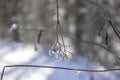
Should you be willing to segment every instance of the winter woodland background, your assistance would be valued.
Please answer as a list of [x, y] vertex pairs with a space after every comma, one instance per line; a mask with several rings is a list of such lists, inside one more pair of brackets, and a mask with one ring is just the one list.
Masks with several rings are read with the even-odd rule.
[[[56, 21], [57, 23], [56, 14], [56, 1], [58, 0], [0, 0], [0, 71], [2, 71], [2, 67], [5, 65], [18, 64], [23, 64], [46, 65], [51, 65], [56, 66], [87, 69], [98, 69], [115, 68], [119, 68], [120, 66], [120, 58], [119, 60], [120, 52], [120, 42], [119, 38], [112, 27], [108, 27], [107, 31], [108, 37], [107, 41], [108, 43], [106, 45], [106, 27], [104, 27], [101, 31], [101, 35], [98, 34], [100, 29], [103, 25], [106, 26], [111, 26], [107, 24], [104, 25], [105, 16], [100, 8], [87, 0], [59, 0], [59, 11], [60, 23], [62, 28], [62, 32], [65, 42], [66, 45], [70, 46], [68, 50], [73, 53], [73, 54], [74, 55], [69, 57], [71, 58], [66, 61], [57, 61], [52, 57], [50, 57], [48, 53], [54, 43], [56, 39]], [[75, 76], [74, 72], [62, 70], [48, 69], [26, 68], [11, 68], [6, 70], [5, 76], [6, 80], [62, 80], [119, 80], [120, 76], [119, 71], [113, 72], [96, 73], [84, 72], [80, 72], [80, 74], [76, 75]], [[118, 30], [119, 32], [120, 18], [120, 1], [118, 0], [90, 0], [93, 2], [100, 5], [101, 6], [105, 9], [108, 14], [108, 17], [114, 22], [117, 27], [118, 25]], [[42, 29], [46, 30], [42, 34], [39, 50], [37, 51], [33, 50], [36, 43], [37, 39], [38, 31]], [[17, 23], [23, 30], [19, 30], [19, 29], [11, 33], [9, 31], [10, 28], [13, 23]], [[25, 29], [33, 29], [28, 31], [24, 30]], [[64, 76], [63, 73], [67, 73]], [[72, 76], [69, 78], [67, 77]]]

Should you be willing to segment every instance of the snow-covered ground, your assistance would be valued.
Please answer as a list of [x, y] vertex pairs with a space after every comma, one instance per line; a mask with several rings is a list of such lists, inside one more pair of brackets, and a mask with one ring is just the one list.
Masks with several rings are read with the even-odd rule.
[[[75, 56], [70, 59], [71, 60], [63, 61], [58, 61], [54, 59], [55, 58], [49, 56], [48, 51], [49, 53], [49, 49], [48, 49], [44, 47], [44, 48], [40, 46], [39, 50], [37, 52], [34, 50], [34, 46], [30, 44], [26, 44], [28, 45], [13, 42], [9, 43], [5, 42], [0, 42], [0, 73], [2, 70], [3, 66], [7, 65], [22, 64], [38, 65], [47, 66], [51, 66], [64, 67], [71, 68], [88, 69], [105, 69], [104, 67], [94, 62], [90, 61], [85, 58], [81, 56], [77, 57]], [[119, 71], [109, 72], [104, 72], [100, 73], [94, 72], [95, 73], [87, 72], [80, 72], [64, 70], [53, 69], [41, 68], [25, 68], [21, 67], [23, 68], [7, 68], [4, 75], [3, 80], [119, 80], [120, 76], [120, 72]]]

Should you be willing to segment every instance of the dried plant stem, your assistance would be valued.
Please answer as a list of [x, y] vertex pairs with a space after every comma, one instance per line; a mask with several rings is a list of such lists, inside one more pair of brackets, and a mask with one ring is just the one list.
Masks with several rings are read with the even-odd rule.
[[115, 33], [120, 40], [120, 34], [119, 36], [120, 32], [118, 28], [116, 27], [118, 26], [115, 26], [111, 20], [108, 20], [108, 21]]
[[61, 37], [64, 48], [65, 50], [65, 43], [63, 38], [62, 31], [59, 19], [59, 6], [58, 2], [59, 4], [58, 0], [57, 1], [57, 25], [56, 29], [58, 30], [56, 30], [57, 36], [57, 40], [59, 43], [59, 36], [58, 36], [60, 33], [60, 37]]
[[[84, 43], [88, 43], [89, 44], [98, 46], [104, 49], [113, 55], [114, 55], [117, 60], [120, 60], [120, 57], [111, 50], [105, 47], [100, 44], [92, 42], [91, 42], [84, 40], [78, 40]], [[120, 63], [120, 62], [119, 61], [119, 63]]]
[[61, 67], [47, 66], [33, 65], [6, 65], [8, 66], [4, 66], [1, 74], [1, 79], [0, 80], [3, 80], [4, 72], [5, 74], [5, 69], [9, 67], [22, 67], [20, 68], [26, 67], [39, 68], [47, 68], [54, 69], [67, 70], [78, 71], [91, 72], [105, 72], [112, 71], [116, 71], [120, 70], [120, 68], [114, 69], [109, 69], [97, 70], [93, 70], [85, 69], [71, 68]]
[[118, 28], [114, 23], [113, 25], [113, 21], [108, 17], [108, 14], [105, 9], [101, 6], [89, 0], [85, 0], [88, 2], [96, 6], [102, 10], [104, 15], [105, 15], [106, 21], [109, 23], [107, 24], [111, 24], [110, 25], [119, 39], [120, 39], [120, 34], [119, 36], [120, 32]]
[[56, 10], [57, 14], [57, 18], [56, 31], [56, 40], [49, 52], [50, 55], [55, 57], [57, 59], [58, 58], [64, 60], [68, 58], [67, 52], [71, 54], [72, 56], [71, 52], [67, 51], [66, 48], [65, 42], [63, 37], [62, 28], [60, 24], [59, 13], [59, 6], [58, 2], [59, 4], [58, 0], [57, 0], [56, 4], [57, 2], [56, 8], [57, 6], [57, 12]]
[[96, 6], [102, 10], [104, 15], [105, 15], [106, 18], [108, 18], [108, 14], [107, 14], [105, 9], [103, 7], [96, 3], [92, 1], [89, 0], [85, 0], [88, 2]]
[[106, 18], [103, 22], [102, 26], [100, 26], [100, 28], [98, 32], [99, 37], [101, 34], [101, 32], [104, 28], [106, 22]]
[[[106, 28], [105, 29], [106, 37], [105, 35], [106, 40], [105, 38], [106, 42], [106, 46], [108, 43], [108, 38], [109, 36], [107, 31], [110, 25], [111, 27], [119, 39], [120, 41], [120, 32], [118, 28], [119, 27], [115, 25], [113, 21], [109, 18], [108, 13], [105, 8], [104, 8], [98, 4], [92, 1], [88, 0], [85, 0], [88, 2], [92, 4], [101, 9], [105, 17], [105, 20], [102, 27], [100, 29], [98, 33], [99, 36], [100, 32], [104, 29], [105, 22], [106, 23], [108, 24]], [[102, 48], [103, 48], [114, 55], [116, 57], [119, 59], [120, 59], [118, 55], [114, 54], [114, 52], [110, 50], [105, 47], [104, 47], [99, 44], [97, 44], [98, 45]], [[96, 42], [95, 44], [96, 46]]]

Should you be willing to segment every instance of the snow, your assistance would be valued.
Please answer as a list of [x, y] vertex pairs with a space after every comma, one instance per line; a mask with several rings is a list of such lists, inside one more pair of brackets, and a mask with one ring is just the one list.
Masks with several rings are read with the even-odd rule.
[[[105, 67], [101, 66], [100, 65], [81, 56], [73, 56], [70, 60], [62, 61], [58, 61], [54, 59], [55, 58], [49, 56], [48, 51], [49, 53], [49, 49], [41, 46], [39, 47], [39, 51], [36, 52], [34, 49], [34, 46], [31, 44], [24, 45], [26, 44], [11, 42], [13, 43], [1, 42], [0, 43], [0, 72], [1, 72], [4, 65], [23, 64], [37, 65], [48, 66], [64, 67], [71, 68], [88, 69], [97, 69], [99, 70], [103, 69], [107, 69]], [[105, 72], [99, 73], [101, 72], [84, 72], [80, 71], [80, 72], [65, 70], [54, 69], [42, 68], [25, 68], [21, 67], [23, 68], [6, 68], [3, 80], [119, 80], [120, 76], [120, 72], [119, 71], [115, 72]]]

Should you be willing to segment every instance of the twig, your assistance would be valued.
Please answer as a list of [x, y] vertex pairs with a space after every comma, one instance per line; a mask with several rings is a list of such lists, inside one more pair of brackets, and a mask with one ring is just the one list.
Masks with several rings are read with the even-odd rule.
[[39, 50], [38, 49], [38, 46], [36, 46], [40, 44], [41, 37], [44, 30], [45, 29], [41, 29], [38, 34], [37, 39], [37, 43], [35, 47], [35, 51]]
[[106, 18], [108, 18], [108, 14], [107, 14], [105, 9], [101, 6], [98, 4], [94, 2], [89, 0], [85, 0], [85, 1], [90, 3], [96, 6], [102, 10], [104, 15], [105, 15]]
[[107, 51], [111, 54], [118, 60], [119, 60], [118, 64], [119, 62], [120, 64], [120, 58], [115, 52], [105, 47], [100, 44], [96, 43], [83, 40], [79, 40], [82, 42], [84, 42], [89, 44], [98, 46]]
[[106, 22], [106, 18], [103, 22], [102, 26], [100, 26], [100, 28], [98, 32], [98, 36], [102, 35], [101, 34], [101, 32], [104, 28]]
[[60, 59], [64, 60], [68, 58], [67, 53], [67, 52], [71, 54], [71, 52], [69, 52], [66, 50], [66, 46], [64, 40], [62, 30], [62, 28], [60, 24], [59, 15], [59, 4], [58, 0], [57, 0], [56, 4], [57, 3], [56, 7], [57, 5], [57, 12], [56, 10], [57, 14], [57, 19], [56, 32], [56, 40], [49, 52], [49, 54], [57, 59], [57, 58]]
[[118, 59], [120, 60], [120, 57], [118, 55], [114, 54], [114, 52], [109, 49], [105, 47], [100, 44], [92, 42], [91, 42], [84, 40], [79, 40], [79, 41], [93, 45], [99, 46], [100, 47], [104, 49], [113, 55]]
[[[105, 20], [107, 20], [105, 22], [107, 21], [108, 22], [108, 26], [105, 31], [107, 31], [108, 28], [109, 27], [109, 24], [112, 28], [114, 30], [115, 33], [120, 40], [120, 35], [119, 34], [120, 34], [120, 32], [118, 28], [115, 24], [114, 25], [112, 20], [108, 17], [108, 13], [105, 8], [104, 8], [100, 5], [92, 1], [89, 0], [85, 0], [86, 2], [88, 2], [96, 6], [102, 10], [105, 17]], [[114, 54], [114, 52], [108, 49], [105, 47], [100, 45], [100, 44], [96, 44], [95, 42], [94, 45], [97, 45], [100, 46], [101, 48], [103, 48], [108, 51], [108, 52], [113, 53], [114, 56], [116, 56], [118, 59], [120, 59], [118, 55]], [[109, 36], [108, 33], [106, 32], [106, 41], [108, 41], [108, 37]], [[98, 34], [100, 34], [100, 33], [102, 29], [100, 29]], [[89, 42], [89, 44], [93, 44], [93, 43]], [[100, 28], [103, 28], [104, 26]], [[105, 24], [105, 23], [104, 23]]]
[[117, 26], [115, 26], [111, 20], [108, 20], [108, 21], [115, 33], [120, 40], [120, 34], [119, 36], [120, 32], [117, 28]]
[[72, 71], [70, 70], [74, 71], [78, 71], [91, 72], [105, 72], [112, 71], [116, 71], [120, 70], [120, 68], [114, 69], [108, 69], [98, 70], [94, 70], [84, 69], [72, 68], [60, 67], [50, 66], [46, 66], [32, 65], [6, 65], [8, 66], [4, 66], [1, 74], [1, 79], [0, 80], [3, 80], [4, 72], [5, 74], [5, 69], [8, 67], [27, 67], [40, 68], [45, 68], [56, 69], [65, 70], [69, 70]]
[[[107, 51], [111, 54], [115, 56], [117, 59], [118, 60], [120, 60], [120, 57], [116, 54], [114, 54], [116, 53], [106, 47], [98, 43], [92, 42], [85, 40], [79, 39], [80, 42], [89, 44], [98, 46], [103, 49]], [[77, 38], [74, 37], [70, 37], [75, 39]], [[120, 63], [120, 62], [119, 61], [119, 63]]]

